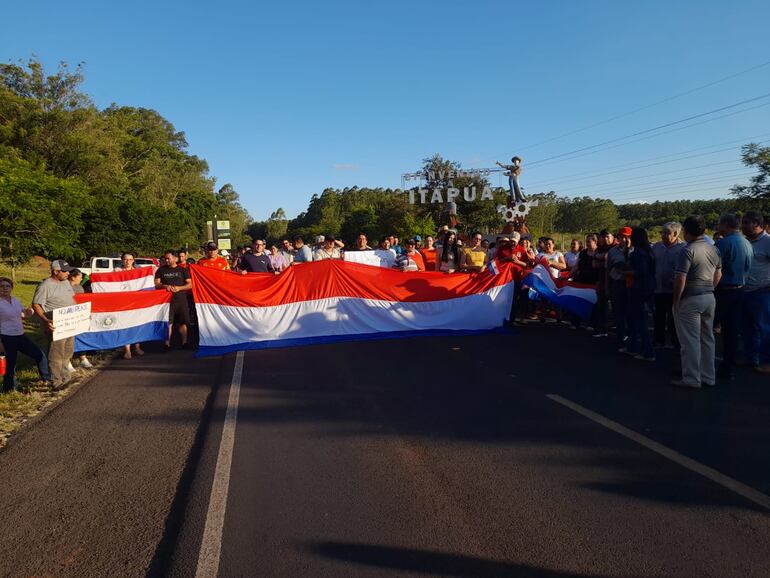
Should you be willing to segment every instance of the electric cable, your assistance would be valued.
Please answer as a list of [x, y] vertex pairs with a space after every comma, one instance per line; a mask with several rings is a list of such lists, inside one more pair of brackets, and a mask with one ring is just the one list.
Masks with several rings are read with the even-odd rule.
[[638, 136], [646, 134], [707, 116], [770, 97], [770, 92], [708, 111], [666, 123], [650, 128], [635, 132], [630, 134], [578, 149], [570, 151], [528, 163], [529, 166], [541, 164], [548, 161], [558, 159], [573, 154], [589, 150]]
[[760, 64], [686, 91], [655, 102], [592, 124], [581, 128], [570, 131], [524, 147], [520, 149], [522, 151], [530, 149], [594, 128], [637, 113], [688, 95], [754, 71], [770, 65], [770, 60]]

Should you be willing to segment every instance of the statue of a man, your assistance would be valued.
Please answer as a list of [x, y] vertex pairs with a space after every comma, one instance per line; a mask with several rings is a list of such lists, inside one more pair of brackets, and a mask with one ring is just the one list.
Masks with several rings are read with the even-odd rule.
[[526, 202], [526, 200], [522, 193], [519, 185], [518, 178], [521, 173], [521, 158], [515, 155], [511, 160], [512, 165], [505, 165], [499, 162], [496, 162], [497, 165], [506, 170], [509, 182], [509, 191], [511, 203], [521, 203]]

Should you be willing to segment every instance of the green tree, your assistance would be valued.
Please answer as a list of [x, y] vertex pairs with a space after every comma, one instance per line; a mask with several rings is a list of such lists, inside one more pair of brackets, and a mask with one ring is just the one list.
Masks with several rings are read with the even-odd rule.
[[15, 274], [15, 267], [37, 254], [45, 254], [52, 258], [59, 257], [74, 259], [81, 259], [84, 255], [78, 244], [82, 213], [89, 203], [87, 189], [76, 179], [61, 179], [51, 175], [23, 160], [0, 159], [0, 247], [3, 256], [10, 264]]
[[216, 193], [217, 206], [216, 213], [219, 219], [225, 219], [230, 221], [231, 238], [233, 245], [242, 245], [250, 242], [247, 230], [252, 219], [248, 212], [239, 202], [239, 195], [231, 184], [228, 183], [222, 186]]
[[266, 224], [268, 243], [275, 243], [279, 241], [282, 236], [286, 235], [288, 227], [288, 221], [285, 212], [283, 208], [279, 208], [271, 214]]
[[744, 165], [756, 167], [759, 171], [757, 175], [750, 178], [751, 184], [747, 186], [736, 185], [731, 189], [732, 194], [742, 197], [759, 198], [770, 199], [770, 147], [761, 147], [755, 143], [751, 143], [744, 146], [742, 150], [742, 158]]
[[579, 197], [581, 198], [566, 199], [559, 203], [555, 231], [573, 233], [582, 233], [597, 232], [604, 228], [613, 229], [617, 227], [619, 219], [619, 211], [612, 201], [604, 199], [594, 199], [590, 197]]
[[538, 235], [541, 235], [553, 232], [559, 211], [559, 207], [563, 200], [559, 199], [554, 191], [546, 193], [540, 193], [534, 194], [529, 197], [529, 201], [538, 201], [538, 205], [532, 208], [527, 218], [527, 222], [531, 231]]

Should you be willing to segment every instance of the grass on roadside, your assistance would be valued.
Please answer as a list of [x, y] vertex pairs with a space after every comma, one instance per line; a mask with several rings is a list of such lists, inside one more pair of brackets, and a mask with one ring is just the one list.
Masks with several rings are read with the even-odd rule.
[[[16, 369], [17, 391], [0, 395], [0, 447], [2, 447], [11, 433], [22, 426], [24, 422], [38, 413], [49, 404], [69, 394], [69, 388], [55, 393], [40, 386], [40, 379], [35, 363], [29, 358], [20, 354]], [[36, 258], [27, 265], [16, 269], [16, 277], [13, 294], [25, 307], [30, 306], [37, 284], [50, 275], [49, 262], [42, 259]], [[96, 369], [87, 370], [79, 369], [72, 378], [76, 382], [90, 376], [112, 356], [112, 351], [89, 353], [88, 357]], [[25, 334], [42, 349], [46, 349], [45, 339], [36, 320], [32, 319], [24, 322]], [[6, 265], [0, 265], [0, 276], [11, 277], [11, 271]], [[72, 364], [77, 366], [77, 360]]]

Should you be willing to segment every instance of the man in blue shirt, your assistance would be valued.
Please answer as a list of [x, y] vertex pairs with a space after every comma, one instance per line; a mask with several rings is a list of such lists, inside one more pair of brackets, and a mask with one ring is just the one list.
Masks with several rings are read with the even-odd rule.
[[744, 318], [743, 331], [747, 360], [758, 373], [770, 374], [770, 236], [764, 229], [764, 219], [759, 211], [748, 211], [742, 218], [741, 229], [752, 246], [753, 254], [752, 265], [745, 283], [743, 304]]
[[311, 248], [305, 244], [303, 238], [298, 236], [294, 240], [294, 245], [295, 251], [293, 264], [296, 263], [305, 263], [313, 261], [313, 256]]
[[717, 372], [717, 377], [724, 379], [733, 379], [733, 369], [735, 361], [740, 330], [744, 295], [744, 287], [752, 264], [753, 256], [752, 246], [739, 232], [740, 221], [735, 214], [724, 214], [719, 218], [718, 231], [723, 237], [715, 244], [722, 258], [722, 278], [715, 291], [716, 303], [716, 318], [721, 324], [721, 332], [723, 344], [723, 360]]

